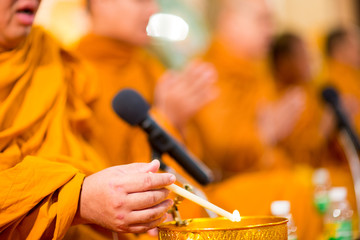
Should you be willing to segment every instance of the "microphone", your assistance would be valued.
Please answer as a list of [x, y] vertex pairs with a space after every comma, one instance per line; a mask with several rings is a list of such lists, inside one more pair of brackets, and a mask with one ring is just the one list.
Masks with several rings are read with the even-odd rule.
[[213, 175], [210, 169], [201, 162], [191, 155], [174, 139], [164, 130], [149, 116], [148, 112], [150, 108], [149, 104], [145, 101], [139, 93], [131, 89], [124, 89], [115, 96], [112, 102], [112, 106], [117, 115], [132, 126], [140, 126], [148, 135], [148, 139], [153, 149], [159, 153], [168, 153], [172, 158], [178, 162], [181, 167], [185, 170], [198, 182], [203, 185], [213, 182]]
[[339, 95], [335, 88], [328, 86], [323, 89], [322, 93], [322, 97], [324, 101], [328, 103], [328, 105], [330, 105], [334, 112], [336, 116], [339, 128], [343, 128], [349, 135], [357, 151], [360, 151], [360, 142], [358, 137], [353, 127], [348, 118], [346, 113], [342, 110], [343, 108], [340, 100]]

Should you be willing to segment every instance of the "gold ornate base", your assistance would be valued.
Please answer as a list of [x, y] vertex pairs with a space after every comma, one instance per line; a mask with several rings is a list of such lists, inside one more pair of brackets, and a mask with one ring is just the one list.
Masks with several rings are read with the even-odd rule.
[[216, 218], [212, 219], [208, 218], [194, 219], [188, 219], [188, 226], [176, 226], [176, 222], [170, 222], [162, 224], [158, 227], [159, 231], [159, 240], [218, 240], [256, 240], [288, 240], [287, 229], [287, 218], [271, 217], [242, 217], [241, 222], [232, 222], [224, 218]]

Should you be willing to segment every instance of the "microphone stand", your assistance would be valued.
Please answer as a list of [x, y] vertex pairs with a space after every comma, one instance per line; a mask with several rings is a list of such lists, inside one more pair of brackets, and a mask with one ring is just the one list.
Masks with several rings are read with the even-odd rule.
[[[358, 217], [360, 217], [360, 161], [359, 156], [357, 150], [356, 141], [354, 144], [352, 136], [345, 130], [341, 130], [339, 133], [340, 142], [343, 147], [344, 151], [345, 154], [349, 164], [353, 181], [354, 185], [355, 194], [357, 210]], [[360, 221], [358, 221], [358, 233], [357, 239], [359, 239], [360, 225]]]
[[[176, 178], [178, 182], [179, 182], [184, 186], [191, 186], [193, 193], [198, 196], [206, 200], [208, 200], [205, 193], [201, 190], [189, 184], [189, 182], [180, 174], [174, 169], [167, 165], [162, 161], [162, 154], [153, 147], [152, 148], [151, 160], [159, 160], [160, 162], [160, 169], [164, 171], [172, 174], [175, 175]], [[215, 213], [209, 210], [204, 208], [210, 218], [215, 218], [219, 216]]]

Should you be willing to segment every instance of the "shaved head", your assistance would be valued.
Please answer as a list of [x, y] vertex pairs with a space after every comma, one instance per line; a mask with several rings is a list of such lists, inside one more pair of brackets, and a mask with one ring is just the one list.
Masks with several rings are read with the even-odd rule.
[[241, 54], [251, 58], [256, 57], [261, 57], [265, 55], [269, 47], [274, 28], [273, 23], [272, 14], [270, 6], [266, 0], [213, 0], [212, 4], [216, 4], [210, 7], [212, 14], [214, 31], [216, 35], [222, 39], [227, 45], [231, 47], [233, 52]]
[[264, 0], [208, 0], [208, 18], [211, 25], [215, 27], [218, 20], [219, 15], [225, 12], [226, 13], [230, 11], [235, 11], [240, 14], [246, 11], [259, 4], [266, 5], [266, 7], [269, 7], [268, 1]]
[[335, 59], [340, 62], [359, 68], [360, 66], [360, 34], [358, 28], [352, 27], [354, 28], [342, 28], [336, 29], [329, 33], [326, 40], [326, 53], [330, 58]]
[[156, 0], [86, 0], [93, 26], [94, 33], [100, 35], [108, 37], [134, 45], [146, 45], [149, 41], [149, 37], [147, 36], [146, 29], [150, 16], [158, 11], [158, 6]]

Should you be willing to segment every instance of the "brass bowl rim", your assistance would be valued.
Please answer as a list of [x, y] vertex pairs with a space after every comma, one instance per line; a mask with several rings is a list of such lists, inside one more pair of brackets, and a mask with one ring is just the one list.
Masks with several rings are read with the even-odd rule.
[[[278, 220], [277, 222], [273, 222], [264, 224], [256, 224], [233, 228], [226, 228], [222, 227], [216, 228], [196, 228], [190, 229], [185, 226], [174, 227], [176, 222], [174, 221], [169, 222], [160, 224], [157, 228], [160, 230], [168, 230], [178, 232], [183, 232], [184, 230], [190, 232], [211, 231], [230, 231], [245, 230], [249, 229], [258, 228], [268, 227], [286, 224], [288, 221], [288, 219], [283, 217], [267, 216], [243, 216], [240, 220], [247, 219], [270, 219], [268, 220], [274, 219]], [[227, 219], [223, 217], [218, 217], [216, 218], [200, 218], [188, 219], [189, 222], [192, 222], [194, 220], [203, 220], [208, 219], [213, 220], [217, 219], [220, 220], [225, 219], [223, 220]]]

